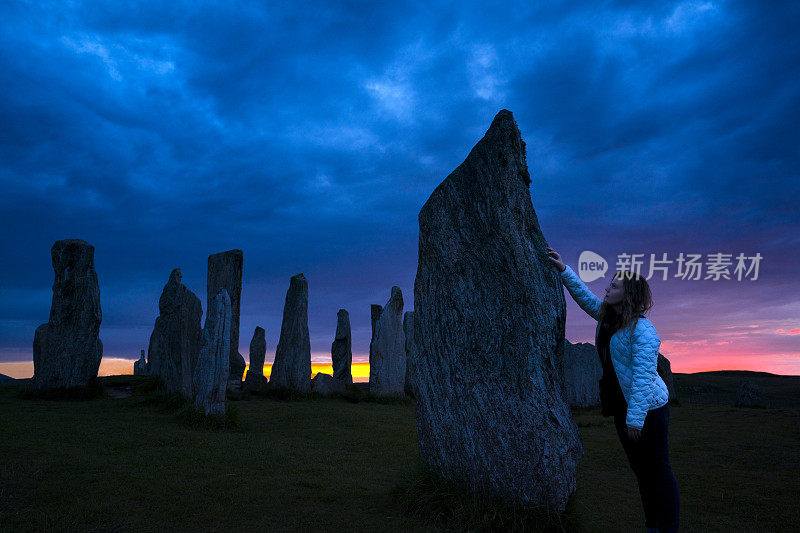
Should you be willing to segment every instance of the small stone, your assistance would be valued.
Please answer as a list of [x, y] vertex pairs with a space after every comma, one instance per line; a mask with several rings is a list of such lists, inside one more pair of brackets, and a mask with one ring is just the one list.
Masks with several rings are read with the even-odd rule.
[[263, 369], [266, 351], [265, 329], [256, 326], [250, 345], [250, 351], [249, 355], [250, 365], [245, 378], [245, 385], [248, 390], [260, 390], [266, 387], [268, 382], [267, 378], [263, 374]]
[[149, 375], [150, 371], [149, 370], [149, 365], [146, 360], [145, 354], [145, 350], [141, 350], [140, 359], [134, 363], [134, 375], [143, 375], [141, 376]]
[[347, 390], [347, 383], [328, 374], [321, 373], [317, 373], [315, 377], [312, 379], [311, 386], [311, 390], [316, 393], [327, 395], [330, 395], [338, 393], [345, 393]]

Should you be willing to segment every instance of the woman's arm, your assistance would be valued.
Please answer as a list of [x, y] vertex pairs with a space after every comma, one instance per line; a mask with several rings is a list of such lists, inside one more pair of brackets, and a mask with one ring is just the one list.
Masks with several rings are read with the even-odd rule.
[[599, 298], [594, 295], [572, 269], [562, 261], [560, 255], [553, 249], [548, 246], [548, 258], [559, 272], [563, 283], [567, 288], [573, 298], [584, 311], [596, 320], [599, 320], [599, 312], [602, 302]]
[[639, 318], [632, 335], [631, 352], [633, 374], [627, 409], [626, 426], [641, 430], [647, 413], [647, 399], [652, 390], [652, 382], [654, 374], [657, 375], [657, 367], [658, 353], [661, 341], [652, 323], [647, 318]]
[[563, 283], [572, 297], [581, 308], [595, 320], [599, 320], [599, 314], [602, 300], [592, 293], [585, 284], [573, 270], [567, 264], [564, 269], [560, 274]]

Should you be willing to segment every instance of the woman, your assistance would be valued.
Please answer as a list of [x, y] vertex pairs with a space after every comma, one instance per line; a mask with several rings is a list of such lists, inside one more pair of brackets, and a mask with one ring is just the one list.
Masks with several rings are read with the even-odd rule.
[[658, 350], [661, 342], [654, 327], [644, 314], [653, 306], [648, 282], [638, 274], [620, 271], [613, 276], [602, 301], [592, 293], [571, 268], [563, 263], [558, 253], [548, 247], [548, 257], [560, 273], [563, 283], [579, 306], [597, 321], [596, 344], [604, 371], [601, 381], [601, 399], [604, 417], [613, 415], [618, 435], [637, 480], [646, 518], [645, 525], [647, 532], [670, 532], [678, 530], [679, 514], [679, 491], [669, 462], [668, 445], [668, 389], [657, 372]]

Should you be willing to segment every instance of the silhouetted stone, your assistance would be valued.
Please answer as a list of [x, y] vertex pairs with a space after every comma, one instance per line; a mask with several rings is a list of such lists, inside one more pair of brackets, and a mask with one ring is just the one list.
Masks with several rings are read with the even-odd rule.
[[508, 501], [544, 505], [562, 512], [576, 485], [576, 469], [584, 447], [563, 395], [563, 345], [566, 310], [561, 281], [546, 255], [547, 244], [541, 231], [531, 201], [524, 145], [510, 111], [499, 112], [483, 139], [472, 150], [466, 160], [437, 187], [419, 213], [419, 259], [414, 291], [414, 333], [416, 350], [412, 351], [412, 374], [416, 399], [416, 416], [421, 456], [426, 465], [446, 478]]
[[332, 344], [331, 351], [333, 371], [333, 378], [337, 379], [349, 384], [353, 382], [351, 371], [352, 359], [352, 350], [351, 329], [349, 315], [348, 311], [344, 309], [339, 309], [337, 316], [337, 322], [335, 338]]
[[591, 343], [579, 343], [573, 344], [564, 340], [564, 367], [567, 401], [571, 407], [585, 407], [596, 406], [600, 404], [598, 383], [602, 376], [602, 368], [596, 347]]
[[208, 259], [207, 286], [207, 294], [208, 306], [210, 307], [212, 298], [217, 294], [220, 288], [225, 288], [229, 295], [231, 303], [232, 311], [230, 345], [231, 350], [230, 359], [230, 379], [241, 381], [246, 365], [243, 356], [238, 352], [239, 340], [240, 307], [243, 271], [243, 252], [238, 249], [228, 251], [210, 255]]
[[742, 378], [739, 383], [737, 393], [735, 407], [763, 407], [762, 401], [758, 386], [755, 383], [748, 379]]
[[145, 350], [141, 350], [140, 359], [134, 363], [134, 375], [149, 375], [150, 373], [149, 369], [149, 365], [146, 360], [145, 354]]
[[263, 369], [266, 351], [265, 329], [256, 326], [250, 345], [249, 359], [250, 361], [245, 380], [246, 389], [254, 390], [258, 390], [266, 387], [268, 380], [263, 374]]
[[286, 297], [280, 336], [271, 373], [270, 384], [275, 386], [293, 389], [304, 392], [309, 392], [311, 388], [311, 367], [310, 344], [308, 326], [308, 286], [307, 281], [301, 272], [290, 279], [290, 284]]
[[181, 282], [181, 270], [176, 268], [172, 271], [159, 299], [159, 316], [156, 320], [150, 339], [148, 351], [148, 361], [150, 374], [161, 378], [167, 389], [188, 399], [192, 397], [192, 377], [201, 345], [202, 335], [201, 325], [202, 309], [201, 300]]
[[383, 307], [378, 304], [372, 304], [370, 309], [371, 313], [371, 344], [375, 338], [377, 324], [383, 311]]
[[345, 393], [347, 390], [346, 383], [343, 381], [335, 378], [329, 374], [317, 373], [311, 382], [311, 390], [316, 393], [327, 395], [330, 395], [338, 393]]
[[103, 349], [99, 336], [99, 328], [102, 318], [99, 285], [94, 266], [94, 247], [81, 239], [68, 239], [55, 242], [51, 249], [51, 258], [55, 276], [49, 321], [35, 330], [33, 346], [34, 375], [29, 384], [31, 388], [41, 390], [64, 388], [70, 389], [87, 387], [97, 376]]
[[[405, 345], [406, 361], [408, 362], [411, 357], [411, 353], [414, 348], [413, 327], [413, 311], [408, 311], [404, 313], [403, 320], [403, 330], [405, 338]], [[413, 382], [411, 374], [410, 367], [407, 362], [406, 368], [406, 372], [404, 388], [405, 393], [410, 396], [414, 396], [413, 387]]]
[[406, 366], [405, 337], [402, 324], [403, 314], [403, 300], [401, 288], [394, 286], [391, 291], [391, 295], [376, 324], [374, 338], [370, 345], [370, 366], [369, 387], [370, 393], [376, 396], [403, 396], [406, 377]]
[[194, 398], [194, 403], [207, 414], [214, 415], [225, 415], [226, 393], [230, 369], [231, 302], [226, 290], [222, 288], [213, 299], [207, 313], [205, 324], [202, 335], [202, 345], [193, 376]]

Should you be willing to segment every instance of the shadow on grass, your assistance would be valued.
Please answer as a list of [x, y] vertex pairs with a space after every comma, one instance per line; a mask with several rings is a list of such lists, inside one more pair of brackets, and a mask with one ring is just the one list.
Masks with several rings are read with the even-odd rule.
[[548, 508], [503, 502], [484, 494], [471, 492], [465, 487], [446, 480], [429, 470], [422, 467], [408, 477], [397, 487], [393, 490], [392, 495], [400, 504], [403, 511], [412, 517], [438, 528], [461, 531], [486, 531], [554, 532], [581, 531], [585, 529], [572, 511], [573, 499], [568, 503], [566, 511], [562, 514]]
[[376, 396], [364, 391], [359, 386], [352, 384], [348, 384], [344, 392], [339, 392], [331, 394], [323, 394], [316, 392], [302, 392], [294, 389], [272, 385], [267, 386], [257, 390], [250, 390], [249, 395], [258, 397], [281, 401], [298, 401], [328, 399], [332, 398], [337, 399], [341, 399], [351, 403], [358, 403], [365, 402], [398, 405], [412, 405], [414, 400], [406, 396], [398, 397], [388, 397]]
[[18, 387], [18, 394], [20, 398], [30, 400], [67, 401], [79, 401], [92, 400], [103, 396], [105, 392], [103, 385], [98, 378], [93, 378], [86, 387], [49, 389], [43, 390], [33, 388], [29, 382]]

